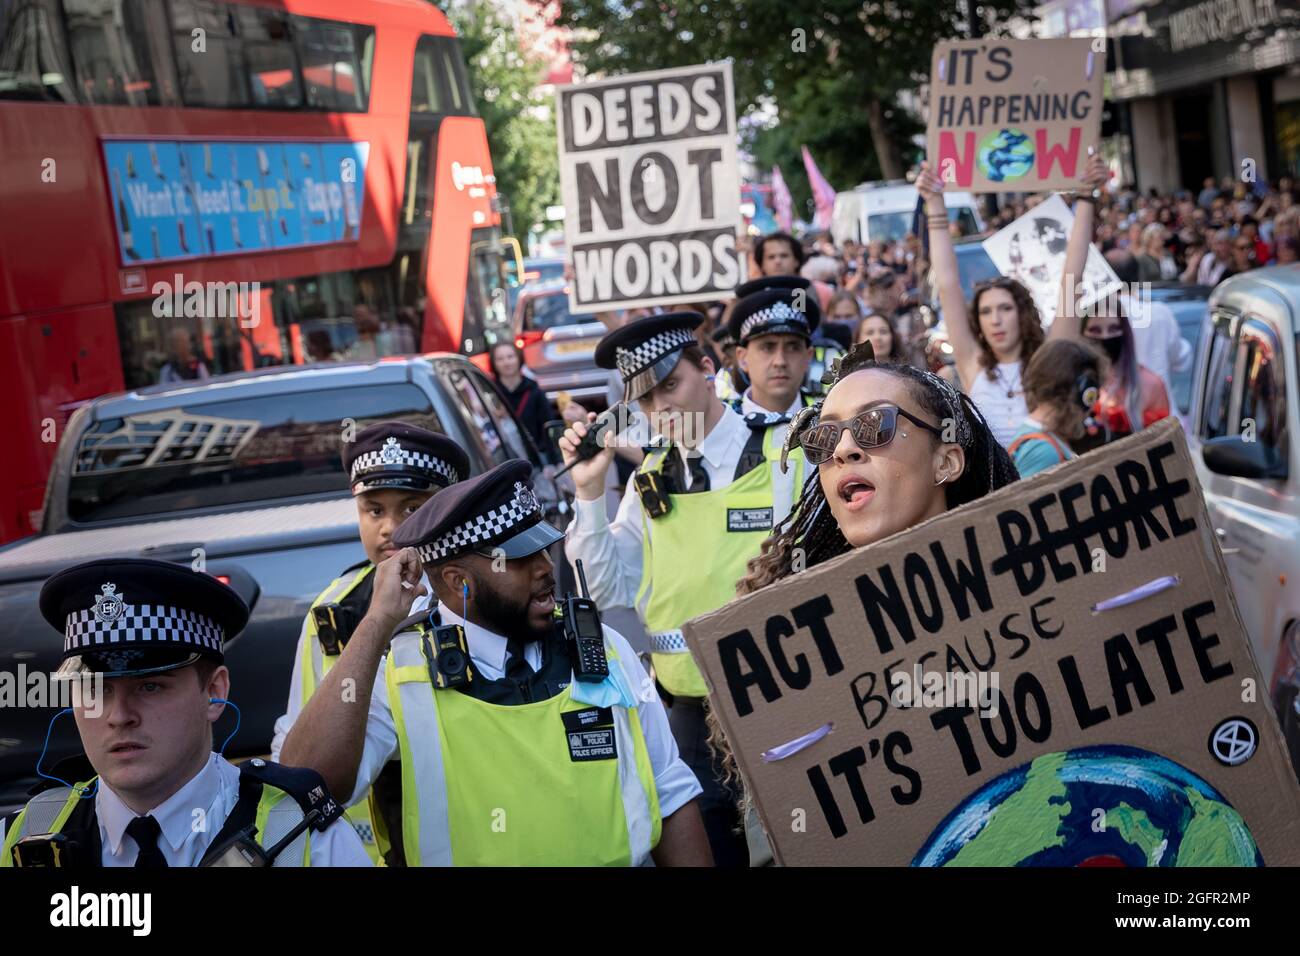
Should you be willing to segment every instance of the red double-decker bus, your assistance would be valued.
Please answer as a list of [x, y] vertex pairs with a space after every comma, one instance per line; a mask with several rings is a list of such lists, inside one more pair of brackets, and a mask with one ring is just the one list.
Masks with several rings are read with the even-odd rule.
[[417, 0], [0, 0], [0, 402], [6, 411], [0, 486], [0, 543], [36, 531], [47, 475], [61, 431], [75, 406], [104, 393], [267, 366], [440, 350], [479, 353], [498, 335], [507, 335], [500, 219], [484, 124], [476, 112], [454, 31], [440, 10]]

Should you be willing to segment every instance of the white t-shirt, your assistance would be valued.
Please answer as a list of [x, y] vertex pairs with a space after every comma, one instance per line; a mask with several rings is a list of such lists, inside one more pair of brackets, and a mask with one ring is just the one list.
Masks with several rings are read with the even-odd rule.
[[994, 369], [995, 378], [990, 380], [987, 370], [980, 366], [974, 381], [970, 383], [967, 393], [981, 413], [998, 442], [1004, 446], [1009, 444], [1023, 421], [1029, 414], [1021, 383], [1021, 363], [1017, 361], [1010, 363], [999, 363]]

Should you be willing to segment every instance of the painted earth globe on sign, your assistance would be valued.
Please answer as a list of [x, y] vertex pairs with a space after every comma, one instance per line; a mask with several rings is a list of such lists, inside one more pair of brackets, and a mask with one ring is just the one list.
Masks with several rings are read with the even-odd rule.
[[913, 860], [913, 866], [1264, 866], [1264, 862], [1242, 818], [1212, 786], [1185, 768], [1161, 756], [1137, 748], [1109, 745], [1045, 754], [988, 782], [962, 802], [937, 828]]
[[978, 146], [977, 163], [981, 172], [991, 181], [1002, 182], [1018, 179], [1024, 176], [1033, 168], [1035, 157], [1034, 149], [1027, 134], [1015, 128], [1005, 128], [985, 136]]

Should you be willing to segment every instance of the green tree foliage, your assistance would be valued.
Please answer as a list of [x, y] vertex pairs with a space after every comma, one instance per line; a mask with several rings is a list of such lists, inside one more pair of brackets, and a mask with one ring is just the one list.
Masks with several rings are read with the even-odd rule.
[[[810, 195], [798, 147], [807, 144], [824, 175], [840, 190], [870, 179], [900, 177], [920, 155], [911, 138], [924, 129], [899, 104], [899, 92], [916, 90], [927, 77], [932, 49], [937, 40], [968, 35], [963, 13], [968, 6], [955, 0], [899, 0], [865, 3], [861, 0], [817, 0], [812, 4], [783, 0], [563, 0], [560, 22], [575, 29], [574, 59], [590, 73], [612, 74], [733, 59], [738, 110], [742, 115], [767, 103], [775, 104], [778, 121], [773, 125], [750, 124], [744, 143], [764, 170], [779, 162], [799, 210], [805, 209]], [[1030, 8], [1029, 0], [982, 0], [979, 11], [993, 23]]]
[[528, 232], [534, 224], [543, 222], [546, 206], [559, 203], [558, 164], [554, 118], [549, 100], [535, 92], [543, 78], [544, 64], [524, 57], [516, 32], [491, 3], [479, 2], [455, 7], [447, 12], [459, 35], [475, 101], [486, 128], [497, 188], [509, 203], [515, 236], [526, 249]]

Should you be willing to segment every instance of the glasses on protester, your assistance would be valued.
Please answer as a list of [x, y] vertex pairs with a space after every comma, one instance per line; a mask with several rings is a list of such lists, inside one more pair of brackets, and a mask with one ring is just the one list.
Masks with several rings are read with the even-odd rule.
[[894, 405], [877, 405], [860, 413], [846, 422], [822, 422], [804, 432], [800, 439], [806, 461], [813, 465], [820, 465], [833, 457], [844, 430], [848, 429], [856, 444], [865, 451], [887, 446], [895, 438], [898, 417], [902, 417], [937, 436], [942, 436], [939, 430]]

